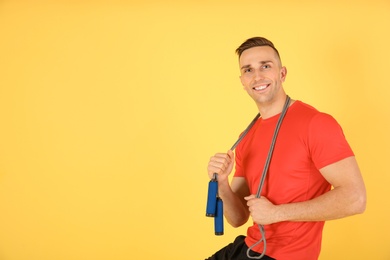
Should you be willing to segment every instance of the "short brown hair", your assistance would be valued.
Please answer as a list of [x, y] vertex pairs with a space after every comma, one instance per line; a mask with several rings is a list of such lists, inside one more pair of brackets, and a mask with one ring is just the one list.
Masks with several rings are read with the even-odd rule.
[[275, 47], [273, 43], [269, 40], [263, 37], [255, 37], [247, 39], [244, 43], [242, 43], [236, 50], [236, 54], [240, 57], [243, 52], [248, 49], [254, 47], [264, 46], [268, 46], [272, 48], [276, 53], [279, 59], [280, 59], [280, 56], [278, 51]]

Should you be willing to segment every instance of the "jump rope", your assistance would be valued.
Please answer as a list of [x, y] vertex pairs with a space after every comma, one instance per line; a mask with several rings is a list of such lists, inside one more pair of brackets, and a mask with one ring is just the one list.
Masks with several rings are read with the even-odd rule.
[[[214, 217], [214, 225], [215, 235], [223, 235], [224, 231], [223, 224], [223, 204], [222, 200], [218, 195], [218, 186], [217, 173], [214, 173], [213, 178], [209, 181], [206, 211], [206, 217]], [[287, 95], [285, 103], [282, 111], [280, 115], [276, 126], [274, 132], [266, 161], [263, 169], [262, 174], [256, 195], [256, 198], [260, 198], [261, 193], [265, 180], [273, 152], [277, 136], [282, 123], [290, 103], [290, 97]], [[248, 249], [246, 253], [248, 258], [255, 259], [261, 259], [265, 255], [266, 249], [266, 243], [264, 226], [259, 224], [258, 225], [261, 235], [261, 239], [251, 246]], [[233, 151], [236, 147], [246, 135], [255, 123], [260, 116], [259, 112], [239, 138], [230, 149]], [[259, 244], [262, 242], [264, 243], [263, 251], [261, 255], [257, 256], [251, 256], [250, 251]]]

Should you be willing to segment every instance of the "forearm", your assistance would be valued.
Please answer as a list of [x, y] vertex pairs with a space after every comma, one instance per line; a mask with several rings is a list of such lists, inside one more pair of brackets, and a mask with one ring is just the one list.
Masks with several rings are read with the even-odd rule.
[[238, 227], [246, 223], [249, 217], [249, 211], [244, 201], [244, 204], [242, 195], [240, 195], [240, 191], [234, 192], [228, 182], [229, 181], [219, 182], [218, 190], [219, 196], [222, 199], [224, 207], [224, 215], [229, 224], [234, 227]]
[[308, 201], [302, 202], [278, 205], [275, 208], [275, 214], [276, 222], [285, 221], [324, 221], [342, 218], [352, 215], [362, 213], [365, 208], [365, 194], [359, 193], [352, 189], [344, 188], [336, 188], [318, 197]]

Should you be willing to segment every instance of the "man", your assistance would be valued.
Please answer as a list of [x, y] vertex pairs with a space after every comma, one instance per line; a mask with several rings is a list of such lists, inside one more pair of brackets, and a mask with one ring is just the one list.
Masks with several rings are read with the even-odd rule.
[[[246, 223], [250, 216], [254, 224], [248, 228], [246, 237], [240, 236], [231, 244], [216, 253], [208, 259], [258, 259], [264, 251], [263, 259], [292, 260], [317, 260], [320, 253], [323, 222], [365, 212], [366, 196], [365, 186], [358, 166], [353, 153], [345, 138], [341, 128], [334, 118], [298, 100], [292, 100], [286, 103], [288, 97], [282, 87], [288, 70], [283, 66], [278, 52], [271, 41], [261, 37], [255, 37], [245, 41], [236, 51], [239, 57], [240, 77], [241, 82], [250, 97], [255, 101], [261, 116], [236, 148], [236, 155], [230, 150], [226, 153], [217, 153], [209, 160], [208, 173], [211, 179], [216, 172], [218, 183], [218, 193], [224, 204], [224, 217], [234, 227], [238, 227]], [[256, 196], [277, 122], [285, 104], [287, 109], [279, 131], [261, 192], [261, 196]], [[230, 184], [228, 178], [236, 161], [235, 172]], [[264, 236], [260, 231], [264, 227]]]

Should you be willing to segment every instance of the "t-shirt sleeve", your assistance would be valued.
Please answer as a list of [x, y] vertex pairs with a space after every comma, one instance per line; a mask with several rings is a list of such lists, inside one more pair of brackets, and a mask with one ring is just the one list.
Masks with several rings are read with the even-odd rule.
[[320, 169], [326, 166], [346, 158], [354, 155], [352, 150], [345, 137], [343, 131], [341, 127], [338, 123], [333, 117], [329, 115], [324, 113], [320, 113], [312, 118], [309, 127], [309, 131], [308, 140], [311, 157], [317, 169]]

